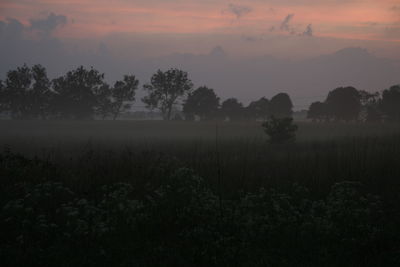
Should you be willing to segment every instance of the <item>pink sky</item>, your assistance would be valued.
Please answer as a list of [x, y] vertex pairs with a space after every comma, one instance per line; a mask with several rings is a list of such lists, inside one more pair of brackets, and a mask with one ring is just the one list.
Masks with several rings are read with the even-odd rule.
[[245, 102], [263, 96], [269, 97], [280, 91], [285, 91], [295, 98], [296, 105], [307, 105], [333, 88], [350, 85], [367, 90], [380, 90], [399, 83], [400, 61], [400, 0], [0, 0], [0, 74], [23, 64], [42, 64], [48, 68], [51, 76], [55, 77], [79, 65], [93, 66], [104, 72], [112, 82], [128, 72], [137, 74], [141, 81], [146, 81], [156, 68], [178, 67], [188, 71], [196, 85], [206, 85], [217, 90], [218, 94], [224, 98], [234, 96]]
[[284, 18], [289, 14], [295, 14], [290, 23], [291, 29], [297, 33], [303, 32], [308, 24], [312, 24], [314, 35], [319, 36], [350, 39], [400, 41], [400, 0], [394, 0], [255, 0], [240, 1], [206, 0], [91, 0], [2, 0], [0, 7], [0, 19], [11, 17], [28, 24], [30, 18], [39, 18], [50, 12], [67, 16], [69, 23], [58, 32], [58, 36], [71, 37], [80, 37], [103, 36], [114, 32], [135, 33], [218, 33], [241, 34], [286, 34], [280, 31], [270, 32], [271, 27], [279, 28]]

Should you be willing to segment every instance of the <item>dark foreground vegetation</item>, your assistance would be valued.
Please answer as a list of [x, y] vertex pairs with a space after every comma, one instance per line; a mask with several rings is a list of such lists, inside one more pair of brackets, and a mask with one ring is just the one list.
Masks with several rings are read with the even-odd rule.
[[[338, 124], [299, 124], [297, 143], [273, 145], [267, 143], [260, 125], [227, 123], [218, 125], [197, 123], [127, 122], [36, 122], [37, 127], [32, 127], [32, 122], [2, 121], [1, 141], [4, 148], [0, 154], [0, 254], [2, 266], [398, 266], [400, 262], [400, 144], [400, 136], [397, 126]], [[319, 139], [311, 135], [320, 133]]]

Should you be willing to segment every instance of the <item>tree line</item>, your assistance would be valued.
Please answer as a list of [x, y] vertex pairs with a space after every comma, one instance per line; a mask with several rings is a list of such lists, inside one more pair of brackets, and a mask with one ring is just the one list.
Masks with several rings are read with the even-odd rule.
[[310, 105], [307, 116], [310, 120], [322, 122], [337, 121], [355, 121], [378, 122], [388, 121], [393, 122], [400, 122], [400, 85], [395, 85], [380, 92], [370, 93], [363, 90], [358, 90], [353, 87], [339, 87], [329, 92], [324, 102], [315, 102]]
[[[44, 67], [40, 65], [35, 65], [31, 68], [24, 64], [23, 66], [7, 72], [5, 81], [0, 81], [0, 112], [7, 113], [12, 119], [90, 119], [99, 118], [103, 119], [110, 118], [115, 119], [122, 113], [130, 109], [136, 98], [136, 93], [139, 88], [139, 80], [133, 75], [125, 75], [122, 80], [118, 80], [111, 87], [105, 80], [104, 74], [93, 68], [87, 69], [81, 66], [57, 78], [50, 80]], [[220, 99], [213, 89], [203, 86], [194, 90], [194, 86], [187, 72], [173, 68], [166, 71], [159, 70], [151, 76], [150, 82], [142, 86], [146, 94], [141, 100], [149, 110], [156, 110], [160, 112], [165, 120], [175, 119], [180, 114], [184, 114], [182, 119], [191, 120], [198, 119], [202, 120], [221, 119], [228, 119], [232, 120], [265, 118], [273, 114], [278, 117], [290, 117], [292, 113], [292, 103], [288, 94], [282, 93], [276, 95], [270, 100], [263, 98], [252, 102], [246, 107], [235, 98], [230, 98], [220, 103]], [[174, 112], [178, 106], [182, 108], [179, 113]]]
[[[131, 109], [132, 105], [136, 100], [136, 93], [139, 88], [139, 80], [133, 75], [125, 75], [111, 86], [105, 80], [104, 74], [93, 68], [87, 69], [81, 66], [57, 78], [50, 80], [44, 67], [40, 65], [29, 67], [25, 64], [8, 72], [4, 81], [0, 81], [0, 113], [5, 113], [14, 119], [115, 119], [123, 113]], [[165, 120], [177, 119], [196, 120], [265, 120], [271, 116], [278, 118], [292, 117], [293, 111], [293, 105], [289, 95], [285, 93], [279, 93], [270, 99], [263, 97], [245, 106], [236, 98], [229, 98], [222, 102], [213, 89], [206, 86], [195, 88], [186, 71], [174, 68], [165, 71], [159, 70], [151, 76], [150, 81], [142, 86], [145, 95], [141, 100], [149, 110], [160, 112]], [[308, 111], [308, 118], [317, 121], [330, 121], [334, 120], [353, 121], [359, 120], [370, 121], [380, 121], [385, 120], [400, 121], [400, 86], [393, 86], [379, 94], [358, 90], [353, 87], [340, 87], [331, 91], [324, 102], [313, 102]]]

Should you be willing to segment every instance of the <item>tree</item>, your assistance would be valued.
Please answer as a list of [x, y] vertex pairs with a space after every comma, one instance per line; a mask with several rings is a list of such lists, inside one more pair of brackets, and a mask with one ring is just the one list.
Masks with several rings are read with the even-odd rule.
[[5, 88], [3, 84], [3, 82], [4, 81], [0, 80], [0, 113], [5, 112], [3, 111], [7, 111], [5, 97]]
[[32, 78], [32, 73], [30, 68], [25, 64], [21, 67], [19, 67], [15, 70], [11, 70], [7, 72], [7, 76], [5, 82], [5, 87], [3, 91], [2, 105], [4, 109], [8, 110], [10, 113], [12, 118], [17, 119], [27, 119], [32, 116], [31, 111], [31, 105], [29, 97], [29, 91], [31, 90]]
[[25, 63], [22, 67], [18, 67], [16, 70], [12, 70], [7, 73], [6, 83], [2, 90], [1, 97], [1, 106], [3, 111], [9, 111], [12, 117], [16, 119], [26, 119], [39, 118], [46, 119], [50, 113], [50, 104], [53, 93], [50, 88], [50, 82], [47, 76], [46, 69], [40, 65], [35, 65], [30, 69]]
[[82, 65], [76, 69], [68, 72], [63, 76], [53, 80], [53, 88], [56, 93], [54, 104], [54, 107], [58, 114], [61, 118], [76, 119], [92, 119], [95, 111], [98, 99], [97, 100], [96, 93], [105, 85], [104, 78], [104, 74], [98, 73], [100, 72], [92, 68], [90, 70], [86, 70]]
[[292, 117], [293, 111], [292, 112], [293, 105], [291, 100], [288, 94], [284, 93], [280, 93], [271, 98], [270, 103], [270, 111], [272, 115], [278, 118], [281, 118]]
[[371, 93], [366, 91], [360, 90], [359, 91], [361, 105], [361, 109], [362, 119], [366, 122], [381, 122], [382, 120], [382, 115], [380, 110], [379, 109], [380, 96], [379, 92]]
[[380, 105], [380, 107], [383, 112], [388, 120], [391, 121], [400, 122], [400, 85], [395, 85], [383, 91], [382, 95], [382, 99]]
[[276, 117], [272, 115], [269, 119], [262, 124], [262, 128], [263, 127], [265, 132], [270, 138], [269, 142], [273, 144], [280, 144], [288, 142], [293, 142], [295, 139], [295, 132], [297, 131], [298, 127], [297, 125], [293, 124], [293, 118], [288, 117], [284, 118], [276, 118]]
[[327, 98], [325, 102], [327, 106], [327, 111], [328, 115], [337, 120], [342, 120], [346, 121], [357, 120], [359, 116], [361, 109], [361, 105], [360, 94], [358, 90], [353, 87], [339, 87], [330, 92], [329, 93]]
[[139, 82], [134, 75], [125, 75], [122, 81], [116, 81], [112, 90], [112, 111], [113, 119], [115, 120], [121, 112], [130, 109], [131, 105], [132, 104], [128, 102], [133, 102], [135, 99], [135, 93], [138, 88]]
[[267, 98], [263, 97], [256, 101], [252, 101], [246, 108], [246, 113], [249, 118], [256, 119], [263, 119], [265, 120], [270, 114], [270, 102]]
[[244, 111], [242, 103], [241, 103], [235, 98], [229, 98], [222, 103], [221, 108], [221, 114], [226, 117], [228, 117], [231, 121], [233, 120], [237, 120], [243, 117], [243, 111]]
[[51, 105], [52, 97], [53, 99], [54, 94], [51, 90], [51, 83], [47, 76], [46, 70], [43, 66], [39, 65], [35, 65], [32, 67], [33, 85], [32, 90], [30, 90], [29, 98], [31, 103], [31, 112], [33, 116], [37, 117], [41, 117], [42, 119], [46, 119], [51, 113], [50, 109]]
[[326, 104], [318, 101], [319, 102], [314, 102], [311, 104], [307, 113], [307, 117], [308, 119], [312, 119], [314, 121], [322, 121], [327, 119]]
[[103, 85], [98, 88], [95, 94], [96, 100], [95, 113], [99, 116], [104, 120], [104, 119], [113, 114], [114, 108], [114, 107], [112, 99], [112, 91], [109, 85], [105, 83]]
[[148, 108], [152, 109], [156, 108], [160, 110], [165, 120], [170, 120], [173, 106], [178, 103], [180, 99], [191, 91], [193, 87], [192, 83], [188, 76], [187, 72], [177, 69], [170, 69], [164, 72], [158, 70], [151, 78], [150, 84], [145, 84], [143, 87], [148, 94], [141, 100], [146, 104]]
[[215, 94], [214, 90], [204, 86], [197, 89], [188, 95], [188, 97], [183, 107], [183, 111], [187, 117], [191, 117], [195, 115], [199, 116], [201, 120], [206, 120], [211, 119], [215, 117], [219, 107], [219, 97]]

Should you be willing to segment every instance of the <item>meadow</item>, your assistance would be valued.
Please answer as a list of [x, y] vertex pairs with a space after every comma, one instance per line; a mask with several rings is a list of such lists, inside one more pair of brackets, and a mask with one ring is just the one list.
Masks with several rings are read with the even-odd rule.
[[322, 123], [297, 122], [299, 129], [296, 142], [282, 145], [269, 144], [259, 122], [102, 121], [9, 121], [0, 121], [0, 145], [1, 207], [1, 256], [6, 266], [26, 265], [37, 266], [198, 266], [394, 266], [400, 263], [400, 150], [400, 124]]

